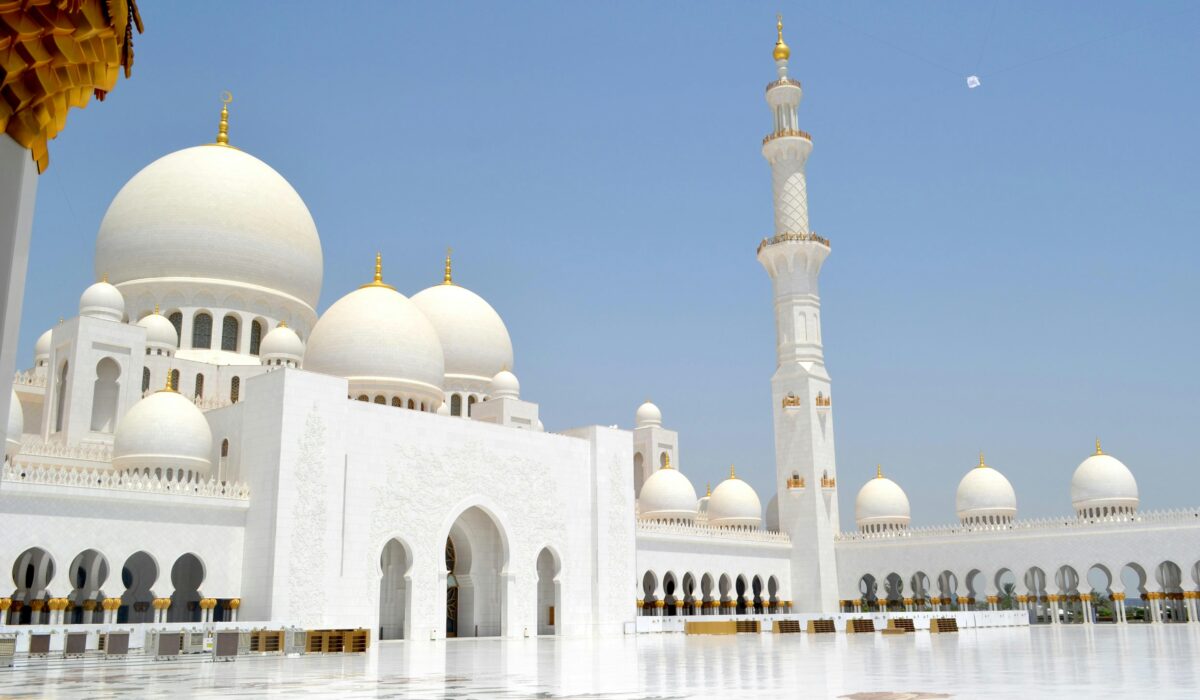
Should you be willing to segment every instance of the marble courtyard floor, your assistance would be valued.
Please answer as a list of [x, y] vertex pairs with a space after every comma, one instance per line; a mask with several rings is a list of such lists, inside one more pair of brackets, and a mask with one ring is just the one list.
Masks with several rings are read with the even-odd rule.
[[198, 658], [160, 663], [134, 657], [124, 661], [21, 660], [14, 669], [0, 669], [0, 698], [240, 698], [266, 695], [307, 698], [664, 698], [852, 698], [856, 700], [914, 700], [918, 698], [1153, 698], [1157, 700], [1200, 697], [1200, 625], [1081, 626], [983, 629], [950, 634], [787, 636], [759, 635], [718, 636], [646, 635], [598, 639], [458, 640], [436, 643], [386, 642], [359, 656], [251, 657], [221, 664]]

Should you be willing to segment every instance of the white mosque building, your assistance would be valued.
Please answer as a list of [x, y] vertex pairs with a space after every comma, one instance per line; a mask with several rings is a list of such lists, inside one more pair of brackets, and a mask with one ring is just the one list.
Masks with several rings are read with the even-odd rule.
[[774, 125], [761, 146], [772, 172], [776, 231], [758, 245], [757, 258], [773, 281], [777, 363], [772, 379], [777, 491], [764, 500], [734, 473], [701, 498], [681, 467], [679, 435], [649, 401], [636, 409], [632, 428], [590, 426], [546, 432], [536, 403], [520, 393], [513, 343], [498, 311], [455, 279], [447, 256], [442, 282], [407, 296], [374, 260], [374, 272], [318, 316], [323, 260], [318, 228], [300, 196], [279, 173], [230, 141], [225, 107], [215, 142], [171, 153], [146, 166], [119, 191], [100, 224], [95, 255], [96, 283], [83, 290], [77, 315], [53, 326], [36, 341], [34, 366], [15, 376], [0, 493], [0, 561], [12, 569], [11, 593], [0, 589], [0, 625], [256, 620], [316, 627], [368, 627], [385, 639], [621, 632], [644, 618], [708, 615], [756, 616], [825, 615], [872, 611], [1027, 609], [1032, 622], [1124, 621], [1124, 597], [1147, 600], [1151, 621], [1196, 621], [1200, 584], [1200, 511], [1145, 513], [1131, 470], [1096, 446], [1071, 477], [1072, 514], [1041, 521], [1019, 520], [1013, 487], [981, 458], [958, 485], [955, 526], [914, 530], [905, 492], [880, 470], [857, 493], [854, 532], [840, 532], [831, 383], [823, 358], [818, 277], [831, 243], [809, 228], [805, 170], [813, 139], [798, 126], [801, 83], [790, 76], [781, 26], [774, 56], [778, 76], [765, 90]]

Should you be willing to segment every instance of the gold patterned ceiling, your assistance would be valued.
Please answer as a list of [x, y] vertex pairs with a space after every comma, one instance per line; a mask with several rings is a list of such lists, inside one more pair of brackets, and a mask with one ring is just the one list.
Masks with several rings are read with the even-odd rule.
[[0, 0], [0, 129], [30, 151], [40, 172], [44, 172], [49, 162], [47, 142], [64, 129], [69, 108], [84, 108], [93, 94], [101, 101], [116, 84], [121, 69], [128, 79], [133, 62], [133, 27], [140, 33], [143, 29], [135, 0]]

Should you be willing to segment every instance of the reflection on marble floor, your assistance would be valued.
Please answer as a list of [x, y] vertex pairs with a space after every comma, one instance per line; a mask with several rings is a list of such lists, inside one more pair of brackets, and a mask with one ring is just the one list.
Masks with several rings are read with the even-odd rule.
[[0, 669], [0, 698], [242, 698], [271, 694], [283, 697], [394, 698], [740, 698], [744, 697], [847, 698], [854, 700], [916, 700], [920, 698], [1154, 698], [1158, 700], [1200, 697], [1200, 625], [1085, 626], [983, 629], [943, 635], [753, 635], [705, 637], [673, 635], [651, 635], [597, 639], [459, 640], [437, 643], [384, 642], [362, 656], [254, 657], [223, 664], [193, 659], [160, 663], [134, 658], [124, 662], [23, 661], [14, 669]]

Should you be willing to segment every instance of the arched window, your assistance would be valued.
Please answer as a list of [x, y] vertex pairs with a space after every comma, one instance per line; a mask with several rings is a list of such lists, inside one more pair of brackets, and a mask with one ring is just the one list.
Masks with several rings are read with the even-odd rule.
[[262, 336], [262, 331], [263, 327], [261, 322], [256, 320], [252, 322], [250, 333], [250, 346], [249, 350], [250, 354], [256, 356], [260, 354], [260, 347]]
[[236, 376], [231, 379], [230, 397], [231, 403], [237, 403], [240, 397], [240, 377]]
[[357, 399], [359, 401], [365, 402], [369, 402], [369, 396], [365, 394], [361, 394]]
[[203, 399], [204, 385], [204, 375], [201, 373], [196, 373], [195, 379], [194, 398]]
[[451, 416], [462, 416], [462, 397], [458, 394], [453, 394], [451, 398]]
[[150, 387], [151, 377], [151, 373], [149, 367], [144, 367], [142, 375], [142, 392], [144, 393], [148, 391]]
[[68, 363], [64, 362], [61, 366], [57, 386], [55, 428], [55, 432], [62, 432], [64, 421], [65, 395], [67, 388]]
[[212, 344], [212, 317], [208, 313], [202, 312], [195, 315], [193, 320], [192, 339], [192, 348], [207, 349], [211, 348]]
[[111, 433], [115, 428], [119, 388], [118, 379], [120, 375], [120, 366], [111, 358], [102, 358], [97, 365], [93, 393], [90, 431]]
[[374, 400], [374, 404], [386, 405], [386, 397], [382, 395], [377, 395]]
[[471, 414], [471, 410], [475, 404], [477, 400], [476, 396], [472, 395], [468, 398], [468, 402], [467, 415], [470, 416]]
[[237, 352], [238, 348], [239, 322], [238, 318], [234, 314], [229, 314], [224, 317], [222, 325], [222, 329], [221, 350], [226, 351]]
[[181, 344], [182, 340], [182, 312], [177, 311], [170, 314], [168, 318], [169, 320], [175, 328], [178, 343]]
[[170, 372], [171, 386], [177, 391], [179, 390], [180, 382], [180, 375], [179, 370], [171, 370]]
[[221, 447], [221, 457], [228, 457], [229, 451], [229, 439], [223, 439]]
[[413, 399], [409, 399], [407, 403], [407, 408], [411, 410], [417, 408]]
[[391, 402], [391, 406], [396, 407], [403, 407], [403, 400], [398, 396], [392, 398]]

